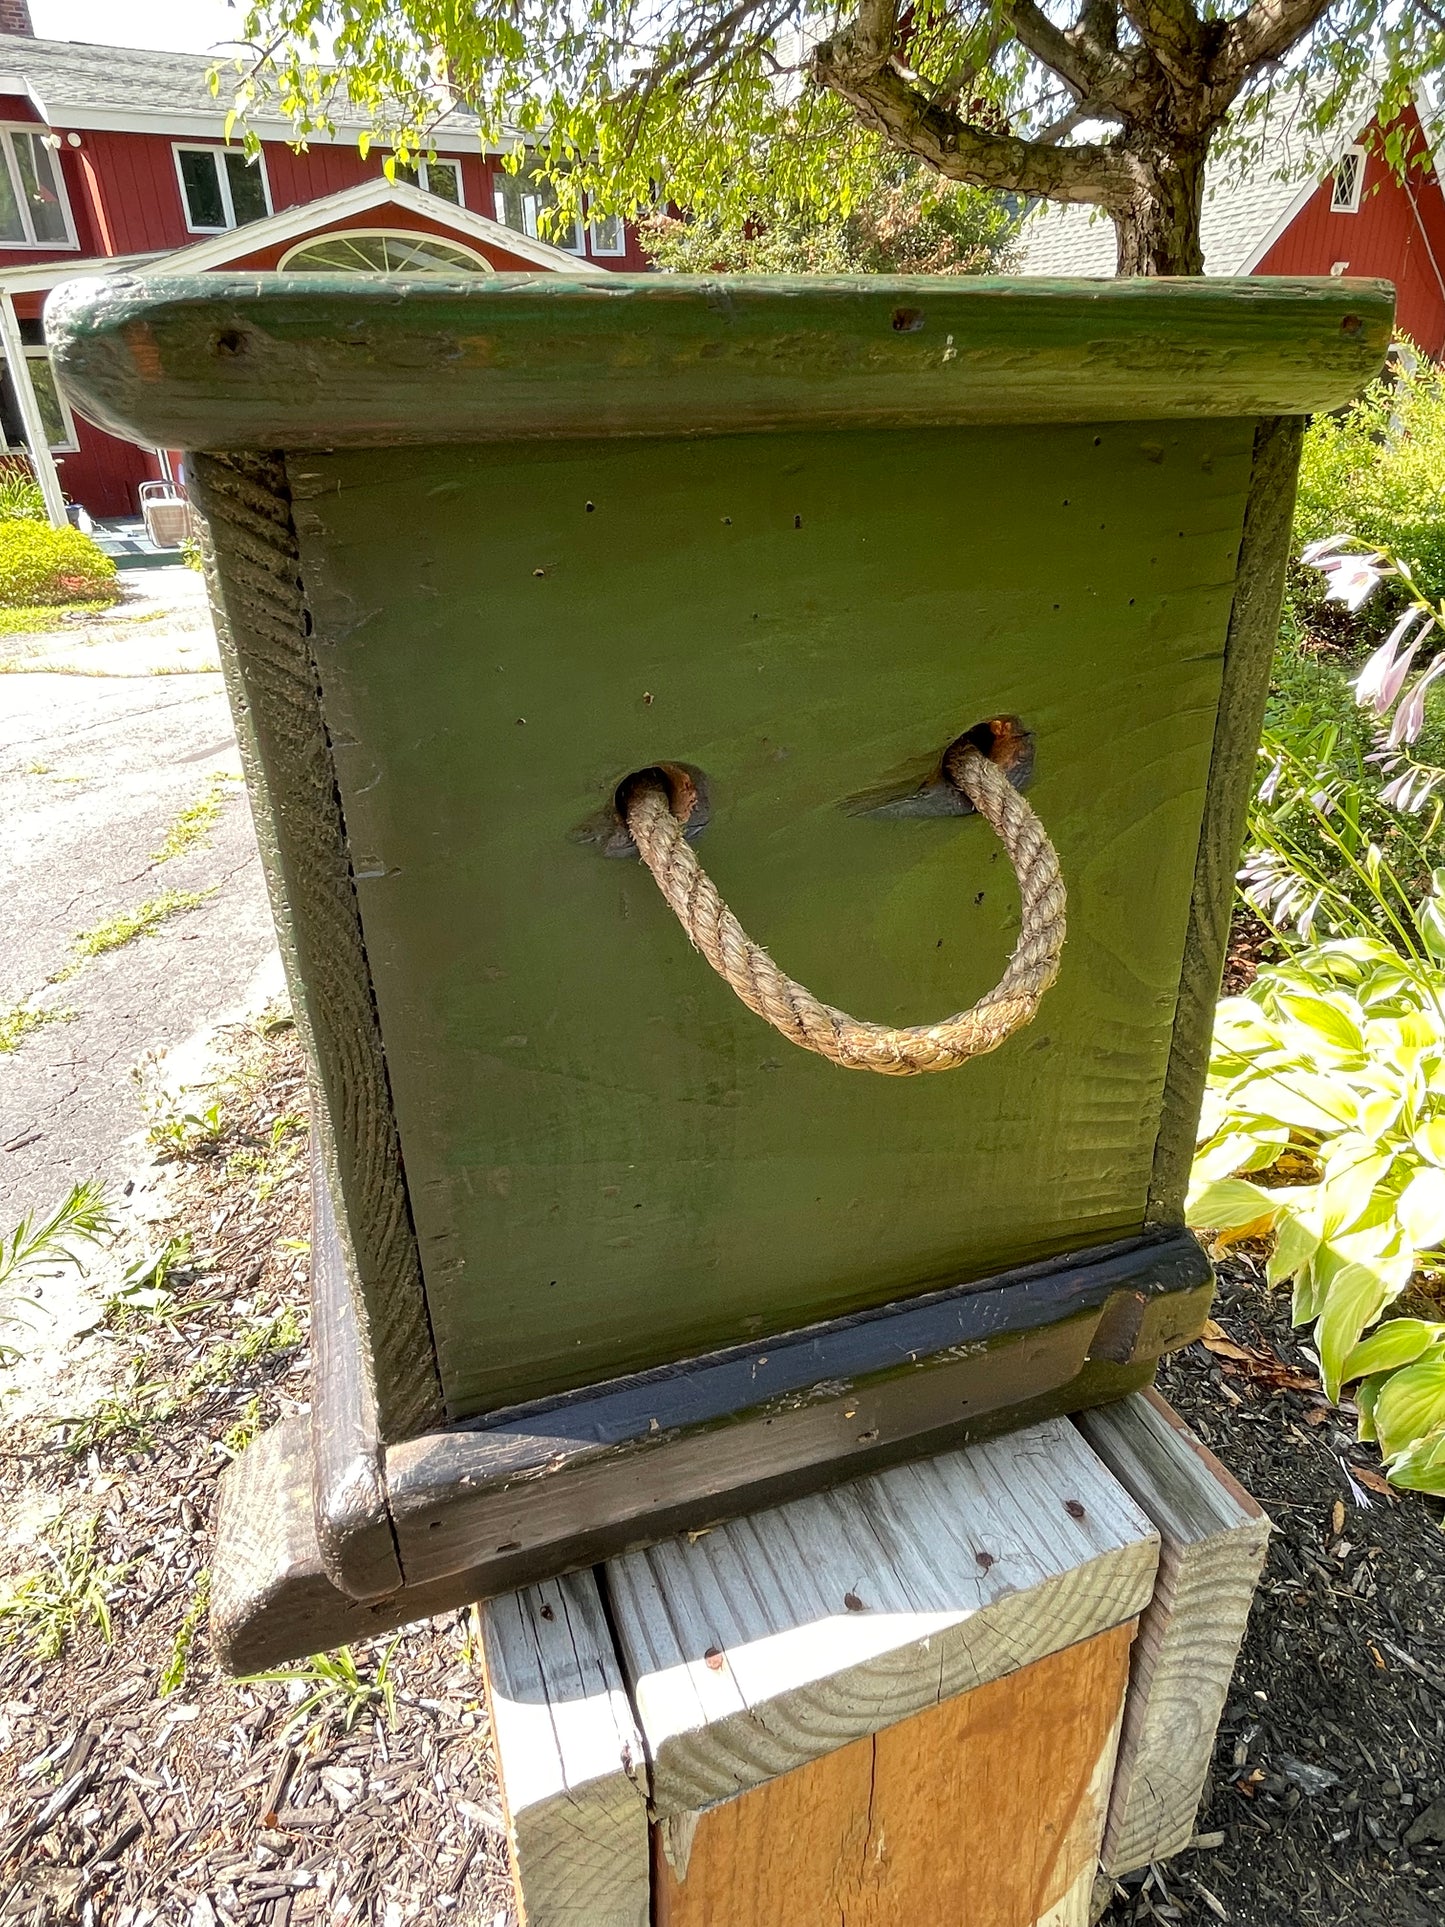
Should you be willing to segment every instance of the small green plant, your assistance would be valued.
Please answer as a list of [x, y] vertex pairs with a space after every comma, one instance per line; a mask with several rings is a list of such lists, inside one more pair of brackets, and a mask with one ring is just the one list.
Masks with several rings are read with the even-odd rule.
[[165, 1082], [158, 1057], [151, 1052], [133, 1068], [132, 1075], [147, 1122], [147, 1138], [152, 1147], [177, 1159], [207, 1155], [214, 1150], [223, 1136], [227, 1125], [227, 1086], [190, 1086], [176, 1089]]
[[204, 566], [203, 554], [199, 542], [193, 538], [186, 538], [181, 545], [181, 555], [182, 565], [196, 572], [203, 572]]
[[298, 1314], [292, 1306], [286, 1306], [264, 1322], [237, 1336], [214, 1343], [189, 1371], [184, 1382], [183, 1396], [189, 1397], [211, 1385], [230, 1385], [242, 1371], [267, 1358], [281, 1355], [300, 1346], [305, 1336]]
[[[7, 1237], [0, 1236], [0, 1328], [25, 1323], [20, 1307], [34, 1305], [15, 1291], [24, 1276], [36, 1270], [70, 1265], [83, 1272], [84, 1265], [74, 1246], [99, 1245], [115, 1234], [116, 1227], [105, 1188], [94, 1180], [76, 1183], [54, 1212], [37, 1223], [33, 1213], [27, 1213]], [[0, 1345], [0, 1363], [15, 1358], [14, 1348]]]
[[106, 1300], [106, 1310], [112, 1324], [122, 1328], [138, 1320], [151, 1319], [167, 1320], [210, 1307], [219, 1300], [178, 1301], [175, 1288], [179, 1282], [188, 1282], [199, 1267], [193, 1257], [188, 1235], [169, 1238], [160, 1248], [148, 1251], [127, 1266], [119, 1289]]
[[0, 605], [15, 606], [114, 601], [119, 595], [115, 562], [87, 535], [75, 528], [54, 529], [30, 518], [0, 521]]
[[1358, 936], [1315, 945], [1260, 973], [1247, 995], [1220, 1004], [1198, 1153], [1186, 1213], [1189, 1224], [1234, 1239], [1257, 1235], [1273, 1240], [1266, 1274], [1271, 1284], [1293, 1283], [1293, 1321], [1312, 1325], [1326, 1393], [1337, 1401], [1344, 1385], [1357, 1381], [1361, 1436], [1378, 1440], [1394, 1483], [1445, 1494], [1445, 1323], [1410, 1316], [1378, 1321], [1415, 1277], [1439, 1275], [1445, 1256], [1445, 922], [1429, 929], [1429, 960], [1411, 959], [1377, 936]]
[[65, 1451], [73, 1458], [82, 1458], [93, 1450], [115, 1446], [149, 1452], [155, 1445], [155, 1427], [172, 1421], [180, 1410], [180, 1402], [164, 1382], [144, 1379], [142, 1359], [133, 1359], [129, 1384], [121, 1391], [107, 1395], [87, 1412], [61, 1419]]
[[152, 860], [158, 863], [171, 861], [207, 841], [220, 814], [228, 779], [223, 772], [212, 777], [206, 790], [192, 803], [181, 810], [169, 827], [159, 848], [152, 853]]
[[261, 1430], [261, 1401], [259, 1395], [253, 1395], [248, 1401], [237, 1421], [223, 1434], [220, 1443], [232, 1459], [241, 1456], [255, 1441]]
[[58, 1531], [58, 1544], [44, 1543], [45, 1562], [9, 1584], [0, 1594], [0, 1620], [12, 1642], [26, 1641], [34, 1658], [45, 1663], [59, 1656], [75, 1627], [88, 1620], [109, 1646], [113, 1633], [109, 1602], [117, 1584], [129, 1568], [125, 1563], [103, 1564], [96, 1552], [97, 1518], [93, 1515], [82, 1523], [68, 1522]]
[[75, 1012], [59, 1008], [39, 1006], [28, 1001], [0, 1008], [0, 1055], [16, 1051], [22, 1042], [35, 1031], [53, 1023], [72, 1021]]
[[9, 454], [0, 459], [0, 521], [27, 520], [42, 523], [48, 523], [48, 513], [43, 492], [35, 477], [28, 458], [18, 454]]
[[349, 1733], [365, 1712], [379, 1705], [389, 1726], [395, 1722], [395, 1685], [390, 1666], [400, 1636], [390, 1642], [370, 1677], [360, 1669], [350, 1646], [343, 1646], [333, 1653], [313, 1655], [303, 1666], [270, 1670], [243, 1677], [245, 1683], [299, 1683], [307, 1689], [290, 1714], [288, 1731], [298, 1734], [311, 1725], [339, 1718], [343, 1732]]
[[184, 1684], [196, 1633], [208, 1610], [210, 1597], [210, 1572], [204, 1570], [198, 1577], [190, 1603], [174, 1638], [170, 1655], [158, 1683], [158, 1696], [163, 1698], [178, 1690]]
[[284, 1113], [272, 1118], [264, 1146], [244, 1148], [232, 1154], [227, 1163], [227, 1176], [232, 1177], [252, 1177], [255, 1181], [255, 1196], [258, 1203], [265, 1203], [293, 1168], [307, 1129], [307, 1120], [299, 1114]]
[[153, 934], [170, 918], [198, 907], [214, 894], [214, 889], [201, 892], [167, 890], [132, 911], [122, 912], [77, 935], [72, 941], [73, 960], [50, 979], [53, 984], [76, 974], [83, 961], [118, 949], [141, 937]]

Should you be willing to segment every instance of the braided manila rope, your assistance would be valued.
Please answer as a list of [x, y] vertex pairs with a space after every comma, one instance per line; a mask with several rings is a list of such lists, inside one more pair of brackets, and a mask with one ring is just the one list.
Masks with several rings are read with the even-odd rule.
[[627, 788], [622, 803], [624, 818], [637, 849], [691, 941], [744, 1004], [792, 1042], [843, 1067], [901, 1076], [950, 1069], [994, 1050], [1031, 1021], [1042, 998], [1057, 976], [1066, 930], [1066, 894], [1056, 855], [1035, 813], [998, 766], [965, 741], [948, 751], [943, 772], [993, 827], [1011, 859], [1021, 889], [1021, 937], [998, 984], [969, 1009], [934, 1024], [899, 1028], [863, 1021], [826, 1004], [788, 976], [743, 929], [692, 851], [661, 773], [643, 773]]

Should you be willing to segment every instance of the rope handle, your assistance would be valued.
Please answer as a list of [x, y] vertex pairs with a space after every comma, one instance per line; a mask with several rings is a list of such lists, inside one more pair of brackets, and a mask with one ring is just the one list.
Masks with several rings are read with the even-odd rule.
[[862, 1021], [824, 1003], [785, 974], [745, 932], [694, 855], [664, 779], [649, 772], [635, 778], [622, 799], [623, 815], [635, 846], [693, 944], [742, 1001], [790, 1041], [845, 1068], [902, 1076], [949, 1069], [992, 1051], [1032, 1020], [1042, 997], [1055, 980], [1066, 935], [1066, 894], [1055, 851], [1033, 810], [1000, 769], [969, 742], [959, 742], [945, 756], [944, 773], [991, 825], [1011, 858], [1021, 893], [1022, 925], [1019, 940], [999, 983], [971, 1008], [935, 1024], [899, 1028]]

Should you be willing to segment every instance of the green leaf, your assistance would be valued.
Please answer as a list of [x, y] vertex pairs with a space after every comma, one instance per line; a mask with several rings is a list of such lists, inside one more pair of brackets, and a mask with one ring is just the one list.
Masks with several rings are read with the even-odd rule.
[[1358, 1114], [1357, 1100], [1347, 1084], [1306, 1071], [1294, 1069], [1252, 1080], [1234, 1096], [1237, 1105], [1247, 1104], [1259, 1115], [1327, 1138], [1356, 1123]]
[[1421, 1438], [1399, 1455], [1389, 1467], [1388, 1475], [1392, 1484], [1445, 1497], [1445, 1426]]
[[1310, 1226], [1295, 1212], [1286, 1211], [1277, 1220], [1275, 1245], [1267, 1264], [1267, 1280], [1273, 1286], [1292, 1277], [1312, 1259], [1321, 1242], [1320, 1234]]
[[1331, 997], [1299, 995], [1281, 995], [1278, 1002], [1294, 1021], [1312, 1032], [1339, 1053], [1352, 1057], [1362, 1055], [1365, 1047], [1363, 1031], [1352, 1010], [1352, 1001], [1338, 995]]
[[1374, 1423], [1374, 1410], [1380, 1392], [1387, 1380], [1387, 1375], [1381, 1374], [1364, 1380], [1356, 1389], [1354, 1397], [1359, 1415], [1357, 1428], [1359, 1437], [1362, 1441], [1371, 1442], [1378, 1439]]
[[1401, 1317], [1388, 1320], [1356, 1345], [1345, 1361], [1341, 1376], [1342, 1383], [1349, 1383], [1373, 1373], [1387, 1373], [1412, 1362], [1441, 1336], [1442, 1327], [1431, 1322], [1415, 1318]]
[[1275, 1161], [1283, 1145], [1288, 1142], [1288, 1132], [1282, 1127], [1267, 1127], [1263, 1134], [1247, 1131], [1234, 1131], [1217, 1138], [1197, 1153], [1192, 1167], [1191, 1182], [1198, 1186], [1250, 1169], [1264, 1168]]
[[1358, 1343], [1362, 1330], [1376, 1319], [1388, 1298], [1388, 1285], [1375, 1268], [1362, 1262], [1343, 1266], [1329, 1282], [1318, 1316], [1315, 1335], [1327, 1397], [1338, 1402], [1344, 1364]]
[[1393, 1161], [1390, 1152], [1362, 1153], [1356, 1143], [1348, 1157], [1337, 1160], [1339, 1169], [1332, 1169], [1319, 1187], [1317, 1209], [1323, 1234], [1327, 1239], [1338, 1233], [1346, 1232], [1360, 1220], [1371, 1200], [1377, 1183], [1386, 1175]]
[[1375, 1404], [1374, 1419], [1382, 1451], [1390, 1460], [1445, 1423], [1445, 1358], [1436, 1356], [1418, 1361], [1395, 1372], [1385, 1383]]
[[1422, 1124], [1415, 1133], [1413, 1142], [1420, 1155], [1434, 1165], [1445, 1166], [1445, 1116], [1437, 1116]]
[[1221, 1231], [1235, 1229], [1276, 1213], [1277, 1207], [1271, 1193], [1243, 1179], [1228, 1178], [1206, 1184], [1197, 1192], [1192, 1194], [1186, 1205], [1186, 1223], [1194, 1228]]
[[1417, 1171], [1405, 1188], [1396, 1207], [1399, 1222], [1417, 1250], [1433, 1250], [1445, 1236], [1445, 1170], [1431, 1164]]
[[1438, 896], [1432, 896], [1416, 912], [1416, 924], [1422, 941], [1429, 956], [1437, 962], [1445, 961], [1445, 907]]

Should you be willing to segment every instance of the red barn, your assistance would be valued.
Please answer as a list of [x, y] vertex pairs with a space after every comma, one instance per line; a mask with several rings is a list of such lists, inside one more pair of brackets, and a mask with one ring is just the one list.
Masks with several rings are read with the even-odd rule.
[[[1408, 164], [1402, 178], [1385, 160], [1381, 122], [1372, 110], [1324, 143], [1300, 126], [1298, 114], [1282, 107], [1266, 120], [1259, 150], [1245, 170], [1229, 155], [1210, 164], [1202, 226], [1207, 275], [1344, 275], [1385, 278], [1397, 288], [1397, 328], [1433, 359], [1445, 358], [1445, 199], [1420, 116], [1413, 105], [1395, 123]], [[1050, 276], [1109, 276], [1114, 271], [1115, 245], [1112, 224], [1089, 208], [1050, 206], [1033, 213], [1022, 231], [1022, 272]]]
[[[210, 94], [208, 57], [45, 40], [13, 30], [0, 35], [0, 421], [5, 447], [30, 447], [57, 521], [67, 498], [97, 518], [134, 516], [139, 485], [169, 472], [165, 456], [120, 442], [76, 416], [54, 386], [44, 344], [42, 309], [49, 288], [76, 275], [116, 271], [167, 274], [238, 268], [429, 273], [646, 268], [634, 231], [612, 218], [585, 220], [550, 243], [537, 234], [548, 196], [539, 182], [506, 170], [501, 153], [482, 146], [475, 117], [455, 107], [434, 131], [435, 154], [394, 184], [385, 178], [383, 150], [361, 155], [355, 140], [366, 118], [342, 106], [335, 136], [295, 152], [281, 119], [260, 120], [261, 154], [253, 160], [224, 140], [224, 110]], [[24, 0], [5, 0], [0, 20], [14, 28], [28, 25]]]

